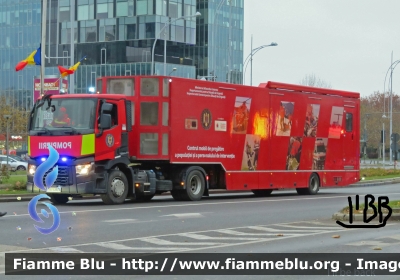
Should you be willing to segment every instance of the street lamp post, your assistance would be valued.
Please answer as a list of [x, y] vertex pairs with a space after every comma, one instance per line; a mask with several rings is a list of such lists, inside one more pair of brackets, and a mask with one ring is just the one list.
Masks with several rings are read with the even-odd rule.
[[[174, 19], [175, 20], [170, 19], [166, 22], [164, 26], [160, 31], [158, 35], [155, 39], [152, 50], [152, 58], [151, 71], [151, 75], [154, 75], [154, 63], [155, 65], [154, 58], [154, 54], [156, 43], [161, 34], [167, 27], [168, 26], [174, 22], [179, 20], [188, 18], [201, 16], [201, 14], [200, 12], [196, 12], [196, 14], [192, 15], [184, 16]], [[166, 75], [166, 45], [167, 39], [166, 41], [166, 37], [164, 34], [164, 75]]]
[[[250, 85], [252, 85], [252, 64], [253, 56], [259, 51], [264, 48], [272, 46], [278, 46], [278, 44], [274, 42], [270, 43], [272, 44], [267, 45], [263, 45], [254, 49], [251, 50], [251, 52], [247, 57], [245, 60], [243, 65], [245, 68], [243, 80], [243, 84], [245, 84], [245, 76], [247, 68], [248, 63], [251, 62], [251, 74], [250, 81], [251, 79]], [[252, 43], [250, 44], [252, 45]], [[250, 47], [252, 48], [252, 46]]]
[[6, 158], [7, 166], [6, 164], [7, 173], [8, 175], [9, 167], [9, 120], [11, 117], [11, 115], [3, 115], [3, 116], [6, 120], [7, 124], [6, 129]]
[[[392, 131], [393, 111], [393, 97], [392, 84], [392, 80], [393, 72], [397, 65], [400, 64], [400, 60], [397, 60], [393, 62], [393, 51], [391, 60], [392, 62], [388, 70], [387, 71], [385, 78], [384, 87], [384, 93], [385, 95], [386, 83], [386, 79], [389, 72], [390, 70], [390, 97], [389, 101], [390, 101], [389, 115], [390, 123], [389, 127], [391, 140], [390, 143], [391, 144], [390, 147], [389, 152], [390, 150], [390, 164], [392, 164], [392, 159], [393, 157], [392, 152], [392, 148], [391, 148], [393, 143], [392, 140]], [[385, 100], [384, 103], [385, 105]]]
[[172, 71], [167, 75], [169, 76], [174, 72], [178, 69], [177, 68], [173, 68]]
[[364, 146], [364, 165], [366, 161], [367, 147], [367, 127], [366, 123], [369, 116], [369, 114], [365, 114], [364, 123], [364, 144], [363, 142]]

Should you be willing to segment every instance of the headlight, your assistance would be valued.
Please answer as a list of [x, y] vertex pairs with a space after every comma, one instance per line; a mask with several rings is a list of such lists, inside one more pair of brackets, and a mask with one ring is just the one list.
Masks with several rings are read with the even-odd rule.
[[91, 164], [85, 164], [83, 165], [77, 165], [76, 168], [76, 174], [79, 175], [88, 175], [89, 172], [91, 167]]
[[34, 175], [34, 174], [36, 170], [36, 165], [30, 164], [28, 166], [28, 171], [30, 175]]

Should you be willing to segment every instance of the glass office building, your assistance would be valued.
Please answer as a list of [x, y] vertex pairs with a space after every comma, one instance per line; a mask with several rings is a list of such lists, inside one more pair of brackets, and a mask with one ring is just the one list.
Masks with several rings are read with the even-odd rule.
[[[87, 56], [76, 73], [68, 77], [75, 80], [75, 93], [88, 92], [89, 88], [95, 86], [96, 77], [114, 75], [151, 75], [152, 48], [155, 38], [158, 38], [155, 49], [155, 74], [164, 75], [164, 39], [167, 40], [166, 75], [194, 78], [198, 76], [209, 76], [214, 70], [218, 81], [241, 83], [243, 54], [243, 0], [75, 0], [48, 0], [46, 47], [46, 75], [59, 75], [57, 65], [68, 67]], [[14, 72], [15, 65], [39, 47], [41, 28], [41, 0], [0, 0], [0, 33], [2, 37], [0, 41], [0, 95], [17, 98], [19, 106], [28, 109], [32, 106], [33, 84], [33, 77], [40, 75], [40, 66], [28, 66], [20, 72]], [[71, 31], [72, 27], [74, 31], [74, 57], [71, 62]], [[190, 17], [198, 11], [202, 13], [200, 17]], [[163, 27], [170, 21], [162, 33]], [[74, 20], [71, 25], [71, 14]]]
[[244, 9], [244, 0], [197, 0], [197, 9], [203, 16], [197, 21], [197, 44], [191, 48], [195, 48], [195, 55], [197, 76], [204, 77], [209, 77], [214, 80], [231, 83], [242, 84], [243, 63]]

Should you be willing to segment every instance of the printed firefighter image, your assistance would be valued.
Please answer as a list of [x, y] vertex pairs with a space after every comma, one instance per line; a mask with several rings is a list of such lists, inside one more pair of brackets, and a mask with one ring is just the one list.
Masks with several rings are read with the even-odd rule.
[[328, 139], [329, 138], [341, 139], [340, 138], [342, 127], [343, 117], [344, 107], [339, 107], [333, 106], [332, 109], [330, 122], [329, 133]]
[[247, 130], [250, 113], [250, 110], [251, 98], [243, 97], [236, 97], [236, 98], [233, 117], [232, 124], [233, 122], [232, 129], [232, 133], [241, 134], [246, 134]]
[[299, 168], [301, 155], [302, 147], [302, 138], [300, 137], [291, 137], [290, 139], [288, 153], [286, 163], [286, 170], [298, 170]]
[[304, 136], [307, 137], [316, 137], [317, 131], [318, 120], [320, 108], [320, 105], [316, 104], [308, 104], [307, 107], [305, 124], [304, 131]]
[[312, 169], [315, 170], [324, 170], [325, 161], [326, 157], [327, 145], [328, 139], [326, 138], [317, 138], [315, 144], [315, 146], [313, 154], [313, 165]]
[[294, 102], [283, 102], [283, 100], [280, 104], [278, 113], [277, 122], [276, 132], [276, 136], [290, 136], [291, 129], [292, 125], [292, 120], [294, 109]]
[[258, 158], [260, 146], [260, 136], [254, 135], [246, 135], [246, 137], [243, 155], [242, 161], [242, 165], [241, 170], [252, 171], [257, 170], [258, 162]]

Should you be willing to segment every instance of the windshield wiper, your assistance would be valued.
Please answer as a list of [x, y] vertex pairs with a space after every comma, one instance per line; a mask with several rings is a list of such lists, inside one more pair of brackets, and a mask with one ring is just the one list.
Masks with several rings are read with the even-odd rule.
[[[35, 129], [39, 129], [38, 128], [45, 131], [44, 132], [44, 133], [50, 135], [52, 135], [52, 133], [48, 128], [44, 127], [35, 127]], [[38, 133], [43, 133], [43, 131], [38, 131]]]
[[78, 130], [73, 127], [69, 126], [63, 126], [59, 128], [68, 128], [72, 130], [74, 136], [75, 135], [81, 135], [81, 134]]

